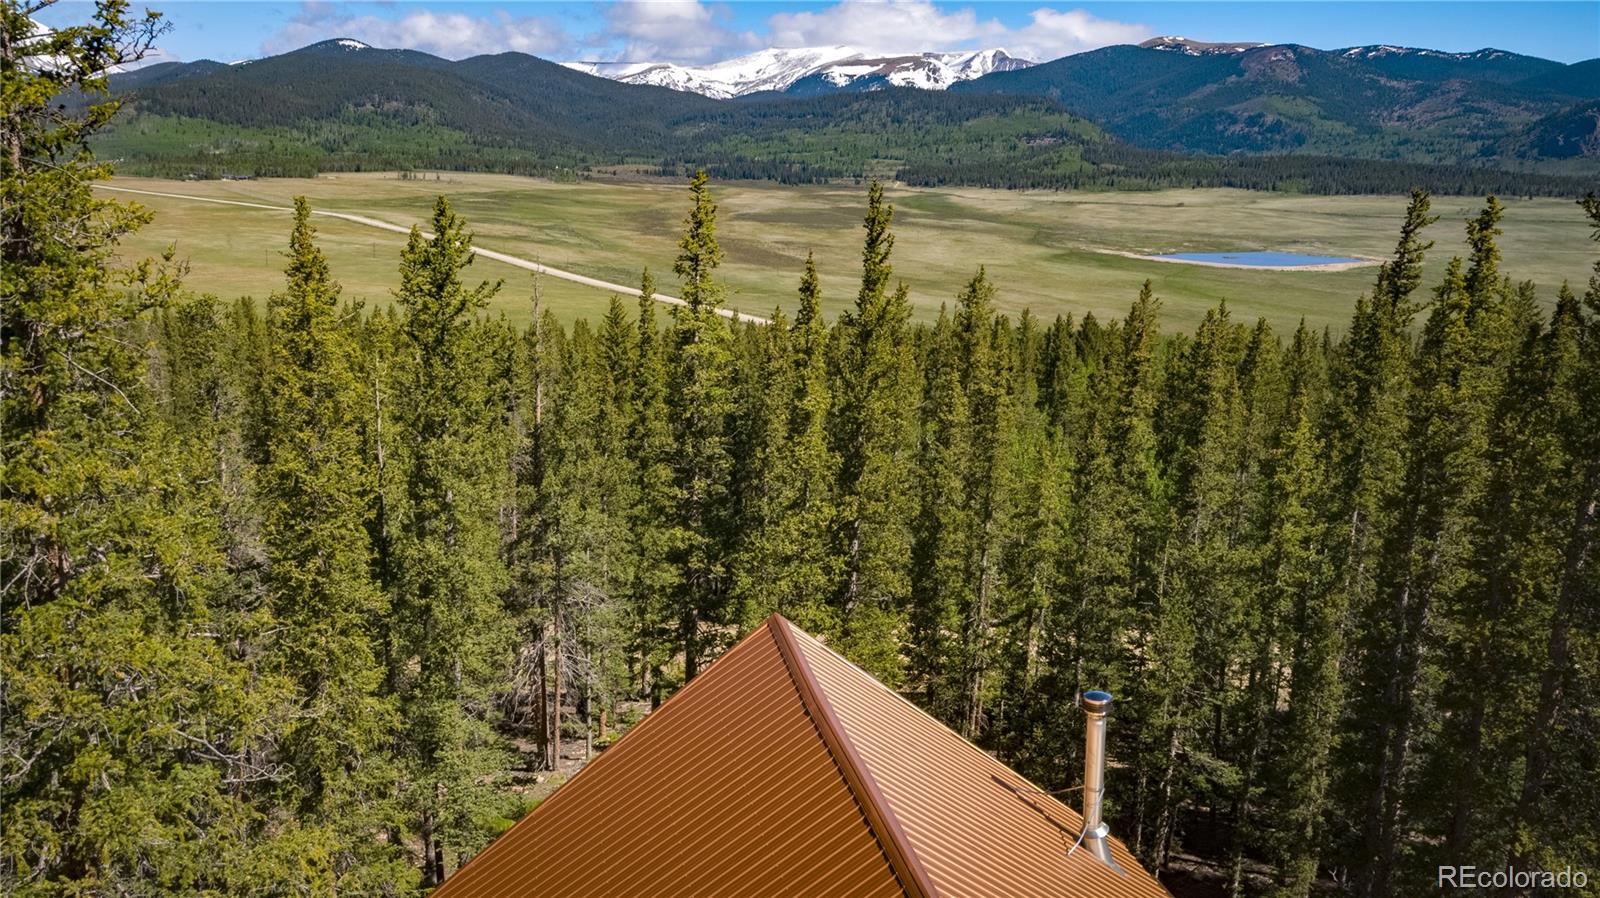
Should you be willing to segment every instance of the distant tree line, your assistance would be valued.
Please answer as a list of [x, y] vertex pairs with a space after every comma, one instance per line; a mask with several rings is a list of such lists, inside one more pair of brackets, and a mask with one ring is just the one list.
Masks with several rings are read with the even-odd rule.
[[[501, 285], [471, 278], [471, 234], [443, 197], [402, 249], [394, 305], [364, 310], [345, 301], [298, 200], [282, 285], [262, 304], [190, 294], [175, 258], [119, 264], [116, 243], [145, 217], [90, 190], [110, 172], [82, 149], [111, 108], [64, 120], [50, 103], [63, 86], [87, 90], [157, 27], [108, 1], [91, 24], [43, 38], [60, 67], [17, 75], [4, 129], [1, 521], [0, 883], [12, 894], [412, 894], [439, 882], [526, 809], [505, 787], [516, 768], [545, 768], [629, 700], [659, 702], [769, 613], [780, 612], [1050, 790], [1075, 785], [1082, 742], [1075, 696], [1092, 687], [1116, 693], [1108, 819], [1145, 864], [1170, 876], [1180, 853], [1211, 865], [1228, 894], [1406, 896], [1433, 889], [1439, 863], [1597, 869], [1600, 859], [1600, 625], [1595, 538], [1600, 481], [1600, 263], [1581, 298], [1563, 284], [1548, 314], [1534, 286], [1501, 275], [1495, 198], [1466, 223], [1470, 253], [1423, 285], [1430, 199], [1414, 192], [1395, 247], [1342, 337], [1238, 321], [1220, 304], [1192, 334], [1163, 334], [1148, 282], [1123, 319], [1006, 317], [981, 266], [932, 326], [912, 326], [907, 287], [893, 268], [893, 210], [880, 183], [868, 189], [860, 286], [849, 311], [827, 323], [813, 265], [798, 273], [798, 313], [751, 325], [723, 318], [716, 204], [697, 173], [673, 274], [685, 304], [660, 316], [649, 271], [636, 306], [613, 297], [603, 317], [562, 327], [533, 288], [528, 328], [482, 314]], [[7, 7], [5, 53], [32, 27]], [[1600, 240], [1600, 197], [1582, 200]]]
[[1325, 195], [1402, 194], [1422, 184], [1432, 193], [1459, 196], [1496, 194], [1516, 196], [1570, 196], [1578, 186], [1572, 177], [1535, 172], [1515, 172], [1463, 166], [1296, 154], [1279, 155], [1183, 156], [1108, 142], [1084, 147], [1082, 167], [1062, 169], [1057, 160], [1046, 157], [1002, 166], [983, 165], [982, 160], [916, 163], [899, 168], [895, 178], [916, 186], [966, 185], [1014, 189], [1097, 189], [1230, 188]]

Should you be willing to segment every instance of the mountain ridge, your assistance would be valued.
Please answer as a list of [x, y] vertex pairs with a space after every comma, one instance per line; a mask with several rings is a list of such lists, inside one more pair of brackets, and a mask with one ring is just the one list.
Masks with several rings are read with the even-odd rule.
[[[1139, 46], [1119, 45], [1067, 56], [1018, 71], [1003, 72], [952, 86], [952, 91], [1050, 97], [1126, 141], [1144, 147], [1211, 154], [1248, 153], [1312, 153], [1436, 163], [1475, 164], [1528, 156], [1512, 148], [1527, 145], [1520, 139], [1541, 120], [1565, 114], [1600, 91], [1600, 79], [1586, 77], [1595, 60], [1569, 65], [1494, 49], [1457, 53], [1383, 45], [1325, 50], [1294, 44], [1204, 44], [1170, 37]], [[1537, 144], [1560, 158], [1582, 158], [1589, 143], [1570, 139]]]
[[[1427, 184], [1445, 192], [1509, 189], [1522, 193], [1570, 190], [1557, 175], [1584, 174], [1587, 162], [1557, 170], [1538, 168], [1551, 159], [1577, 162], [1597, 153], [1581, 78], [1546, 60], [1530, 89], [1503, 82], [1519, 59], [1450, 60], [1450, 65], [1501, 67], [1477, 80], [1454, 76], [1401, 80], [1338, 53], [1282, 45], [1196, 55], [1123, 45], [952, 83], [946, 91], [900, 87], [858, 57], [865, 71], [766, 72], [779, 80], [731, 99], [599, 77], [527, 54], [509, 51], [455, 61], [412, 50], [374, 48], [350, 39], [336, 39], [234, 66], [209, 61], [158, 66], [111, 77], [112, 89], [129, 107], [102, 143], [107, 155], [151, 173], [207, 178], [232, 173], [303, 174], [317, 171], [422, 168], [558, 174], [611, 166], [665, 174], [703, 166], [720, 177], [763, 178], [793, 183], [890, 173], [909, 181], [1015, 187], [1207, 185], [1365, 193]], [[810, 64], [851, 56], [842, 46], [816, 55]], [[967, 60], [992, 66], [1000, 55], [975, 51]], [[1450, 128], [1471, 130], [1471, 140], [1451, 135]]]
[[684, 65], [666, 62], [605, 62], [571, 61], [562, 64], [580, 72], [632, 84], [660, 86], [725, 100], [757, 93], [789, 91], [797, 82], [808, 81], [812, 86], [799, 92], [806, 95], [834, 90], [879, 89], [890, 86], [942, 90], [957, 82], [978, 78], [995, 71], [1011, 71], [1035, 64], [998, 48], [968, 51], [897, 53], [876, 53], [848, 45], [793, 48], [769, 48], [718, 62], [701, 65]]

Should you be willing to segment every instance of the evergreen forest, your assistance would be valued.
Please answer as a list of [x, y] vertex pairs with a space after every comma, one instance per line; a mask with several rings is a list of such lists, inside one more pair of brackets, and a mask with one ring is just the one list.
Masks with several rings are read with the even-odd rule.
[[[1437, 222], [1421, 189], [1395, 224], [1395, 248], [1341, 332], [1278, 332], [1217, 306], [1192, 334], [1162, 330], [1160, 297], [1131, 283], [1125, 318], [1003, 316], [981, 264], [932, 326], [912, 325], [887, 186], [865, 187], [860, 288], [848, 313], [824, 321], [814, 270], [790, 271], [800, 311], [756, 325], [724, 317], [714, 188], [702, 171], [688, 181], [680, 252], [671, 272], [641, 272], [644, 295], [565, 327], [540, 306], [539, 282], [490, 283], [474, 275], [471, 230], [442, 196], [395, 261], [401, 280], [390, 305], [362, 307], [343, 300], [302, 200], [283, 239], [283, 280], [263, 299], [190, 293], [179, 257], [122, 260], [117, 243], [149, 216], [92, 190], [112, 172], [87, 147], [116, 111], [101, 73], [151, 45], [161, 23], [104, 0], [88, 24], [35, 37], [14, 5], [5, 5], [0, 300], [0, 473], [0, 889], [23, 896], [421, 895], [530, 809], [510, 782], [559, 764], [563, 741], [603, 749], [629, 708], [658, 705], [771, 612], [779, 612], [1047, 790], [1076, 786], [1082, 767], [1081, 691], [1110, 690], [1108, 822], [1147, 867], [1172, 884], [1203, 878], [1214, 894], [1398, 898], [1433, 892], [1440, 863], [1588, 870], [1591, 895], [1600, 879], [1600, 196], [1584, 196], [1596, 273], [1586, 285], [1512, 283], [1499, 272], [1500, 204], [1491, 195], [1468, 222]], [[1433, 232], [1463, 226], [1471, 249], [1432, 284], [1419, 274]], [[519, 329], [482, 311], [496, 291], [528, 296], [534, 324]], [[657, 278], [686, 302], [669, 308], [651, 301]]]

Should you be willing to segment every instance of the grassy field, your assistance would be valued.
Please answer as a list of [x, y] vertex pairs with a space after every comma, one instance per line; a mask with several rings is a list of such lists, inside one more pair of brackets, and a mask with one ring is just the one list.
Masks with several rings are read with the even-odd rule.
[[[1147, 261], [1113, 254], [1264, 249], [1378, 258], [1392, 250], [1404, 197], [1314, 197], [1227, 190], [1072, 193], [894, 187], [896, 276], [908, 282], [918, 318], [931, 319], [981, 264], [999, 287], [1001, 308], [1052, 317], [1057, 313], [1121, 315], [1146, 277], [1154, 281], [1168, 324], [1188, 328], [1222, 298], [1242, 320], [1263, 316], [1287, 329], [1303, 316], [1314, 327], [1343, 328], [1356, 296], [1369, 287], [1376, 269], [1274, 272], [1199, 267]], [[500, 175], [442, 175], [439, 180], [408, 180], [376, 173], [242, 182], [184, 182], [119, 177], [119, 186], [281, 205], [305, 194], [316, 208], [357, 213], [403, 225], [424, 221], [435, 194], [447, 194], [475, 233], [477, 245], [618, 283], [636, 284], [640, 270], [649, 265], [665, 292], [676, 292], [670, 269], [689, 195], [682, 185], [641, 179], [562, 183]], [[757, 313], [791, 307], [805, 254], [814, 250], [830, 315], [854, 301], [865, 190], [857, 186], [794, 187], [741, 182], [715, 185], [730, 307]], [[223, 296], [265, 296], [280, 285], [289, 213], [138, 196], [157, 218], [124, 246], [128, 255], [152, 255], [171, 243], [191, 265], [190, 286]], [[1582, 211], [1570, 200], [1507, 200], [1502, 269], [1513, 278], [1535, 280], [1550, 303], [1562, 278], [1579, 284], [1587, 277], [1593, 251]], [[347, 297], [386, 303], [394, 285], [401, 235], [331, 219], [318, 220], [323, 244]], [[1462, 221], [1480, 201], [1450, 197], [1436, 199], [1429, 286], [1450, 254], [1464, 251]], [[476, 277], [506, 279], [494, 307], [518, 322], [529, 318], [531, 277], [527, 272], [481, 258], [473, 266]], [[565, 320], [602, 313], [607, 292], [545, 277], [543, 300]]]

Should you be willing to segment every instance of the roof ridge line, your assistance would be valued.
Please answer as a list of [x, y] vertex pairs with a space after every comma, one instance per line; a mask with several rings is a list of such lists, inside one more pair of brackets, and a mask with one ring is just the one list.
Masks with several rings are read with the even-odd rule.
[[875, 835], [910, 898], [938, 898], [930, 877], [917, 858], [911, 844], [865, 763], [857, 752], [823, 692], [790, 629], [792, 625], [779, 614], [773, 613], [766, 624], [805, 706]]
[[968, 738], [949, 727], [929, 712], [885, 684], [853, 662], [841, 655], [840, 659], [864, 678], [912, 711], [944, 730], [969, 749], [975, 755], [997, 765], [1033, 789], [1042, 797], [1054, 803], [1071, 814], [1081, 817], [1081, 810], [1060, 800], [1055, 793], [1043, 789], [1029, 777], [1015, 770]]
[[[520, 818], [449, 876], [430, 893], [430, 897], [453, 894], [452, 882], [457, 880], [459, 874], [484, 857], [492, 855], [498, 847], [511, 844], [505, 837], [529, 821], [533, 815], [533, 811], [529, 811]], [[575, 794], [569, 787], [588, 771], [601, 768], [605, 762], [628, 754], [624, 752], [606, 750], [588, 759], [579, 770], [558, 784], [558, 788], [539, 803], [535, 810], [553, 805], [560, 796]], [[660, 704], [627, 730], [627, 734], [643, 730], [665, 709], [681, 696], [687, 693], [694, 681], [688, 681]], [[740, 647], [745, 640], [741, 639], [735, 646], [724, 653], [724, 657]]]

